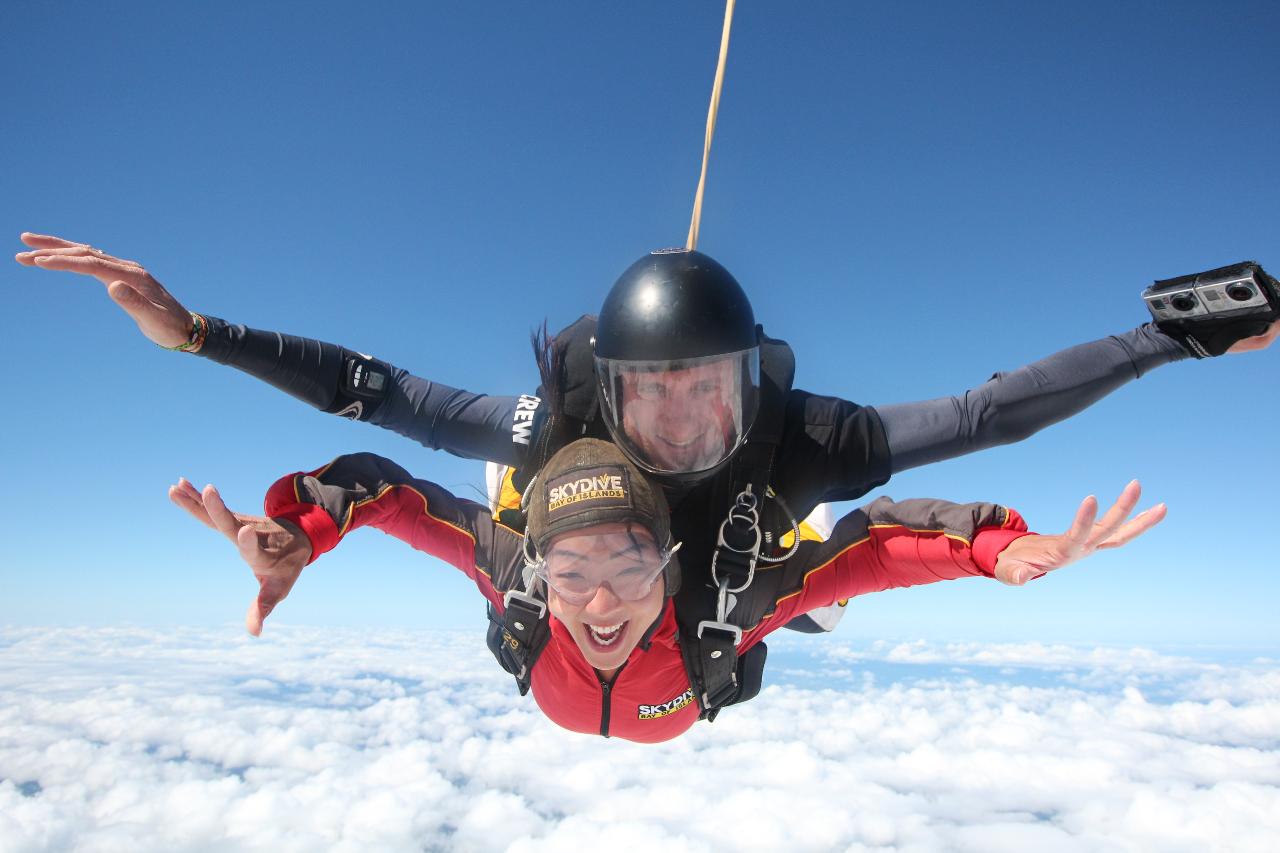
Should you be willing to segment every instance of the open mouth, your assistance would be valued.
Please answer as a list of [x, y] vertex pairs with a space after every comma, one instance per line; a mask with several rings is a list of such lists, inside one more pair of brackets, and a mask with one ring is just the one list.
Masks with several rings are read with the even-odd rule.
[[625, 631], [627, 621], [616, 625], [604, 626], [586, 625], [588, 635], [593, 645], [600, 650], [606, 650], [615, 644]]

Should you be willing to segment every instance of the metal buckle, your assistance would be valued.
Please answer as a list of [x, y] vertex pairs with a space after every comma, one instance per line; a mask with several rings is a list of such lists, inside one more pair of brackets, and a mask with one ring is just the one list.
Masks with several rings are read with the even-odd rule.
[[[727, 592], [740, 592], [748, 587], [753, 579], [762, 541], [762, 534], [759, 523], [758, 502], [749, 483], [744, 490], [737, 496], [735, 504], [719, 527], [716, 547], [711, 559], [711, 576], [714, 583], [721, 588], [721, 596], [725, 591], [725, 582], [718, 575], [718, 559], [722, 550], [749, 556], [747, 578], [741, 586], [727, 588]], [[728, 544], [725, 537], [725, 530], [733, 521], [743, 521], [749, 523], [754, 534], [754, 542], [747, 548], [738, 548]]]
[[504, 605], [504, 609], [509, 608], [513, 600], [517, 601], [527, 607], [532, 607], [537, 609], [538, 613], [536, 618], [540, 620], [547, 614], [547, 607], [545, 602], [533, 597], [522, 591], [516, 589], [512, 589], [505, 593], [503, 601]]
[[745, 554], [758, 554], [760, 545], [762, 540], [762, 536], [758, 521], [754, 522], [752, 526], [752, 530], [755, 534], [754, 543], [746, 548], [738, 548], [728, 544], [725, 537], [725, 529], [733, 519], [732, 515], [724, 520], [721, 524], [718, 533], [717, 548], [722, 547], [729, 551]]
[[[730, 508], [725, 521], [721, 524], [718, 532], [719, 540], [718, 545], [739, 553], [758, 553], [761, 540], [758, 501], [752, 490], [752, 486], [749, 482], [741, 493], [736, 497], [734, 506]], [[726, 543], [724, 533], [726, 526], [738, 520], [749, 524], [756, 534], [755, 543], [746, 549], [734, 548]]]
[[740, 627], [729, 623], [711, 620], [703, 620], [699, 622], [696, 635], [698, 639], [702, 639], [704, 630], [708, 628], [721, 631], [730, 634], [733, 638], [733, 645], [735, 648], [741, 643], [742, 631]]
[[[747, 577], [744, 583], [740, 586], [728, 588], [728, 592], [736, 593], [745, 590], [752, 582], [757, 562], [757, 556], [753, 555], [749, 561]], [[713, 552], [711, 564], [711, 572], [712, 580], [719, 586], [728, 583], [728, 577], [722, 580], [719, 576], [717, 570], [719, 551]], [[757, 536], [759, 536], [759, 531], [757, 527]]]

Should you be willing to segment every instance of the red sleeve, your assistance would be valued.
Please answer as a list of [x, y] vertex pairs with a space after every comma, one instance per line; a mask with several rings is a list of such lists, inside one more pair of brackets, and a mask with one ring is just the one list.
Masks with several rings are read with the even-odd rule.
[[270, 487], [264, 500], [265, 514], [271, 518], [288, 520], [300, 528], [311, 542], [312, 552], [308, 565], [320, 556], [336, 547], [341, 537], [337, 526], [321, 506], [302, 502], [297, 495], [295, 484], [298, 478], [317, 474], [298, 472], [280, 478]]
[[272, 485], [265, 498], [266, 515], [294, 523], [305, 533], [313, 547], [312, 561], [333, 548], [349, 532], [363, 526], [374, 527], [465, 572], [489, 600], [500, 606], [504, 586], [495, 586], [495, 571], [500, 582], [517, 570], [521, 540], [518, 534], [494, 521], [487, 507], [460, 499], [434, 483], [416, 479], [394, 463], [369, 453], [342, 456], [317, 471], [287, 475]]
[[[757, 638], [780, 627], [796, 615], [862, 594], [970, 576], [993, 577], [996, 559], [1009, 543], [1028, 534], [1024, 520], [1016, 511], [993, 505], [960, 505], [920, 501], [894, 505], [878, 503], [843, 518], [828, 542], [815, 544], [796, 553], [803, 565], [792, 568], [794, 580], [779, 593], [774, 610], [757, 627]], [[967, 526], [955, 523], [960, 518], [971, 520]], [[930, 511], [926, 518], [916, 519], [924, 509]]]

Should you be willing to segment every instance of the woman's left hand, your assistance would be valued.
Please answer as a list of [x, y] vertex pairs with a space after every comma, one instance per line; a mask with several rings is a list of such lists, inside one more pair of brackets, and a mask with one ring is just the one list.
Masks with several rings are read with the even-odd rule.
[[1090, 496], [1084, 499], [1069, 530], [1062, 535], [1047, 535], [1033, 534], [1016, 539], [999, 554], [995, 567], [995, 577], [1003, 583], [1018, 586], [1088, 556], [1097, 550], [1120, 547], [1160, 523], [1167, 515], [1167, 506], [1162, 503], [1129, 518], [1141, 495], [1141, 485], [1135, 480], [1127, 485], [1114, 505], [1097, 522], [1098, 504], [1096, 497]]

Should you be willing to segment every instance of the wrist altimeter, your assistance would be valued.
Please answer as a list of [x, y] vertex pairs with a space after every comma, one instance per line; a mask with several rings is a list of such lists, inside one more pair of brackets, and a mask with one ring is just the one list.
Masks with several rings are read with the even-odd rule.
[[391, 386], [391, 368], [389, 364], [359, 353], [345, 352], [335, 396], [325, 411], [354, 420], [367, 420], [381, 404]]
[[1157, 326], [1180, 342], [1197, 358], [1222, 355], [1234, 344], [1246, 338], [1263, 334], [1280, 315], [1280, 283], [1253, 260], [1232, 265], [1155, 282], [1141, 294]]

